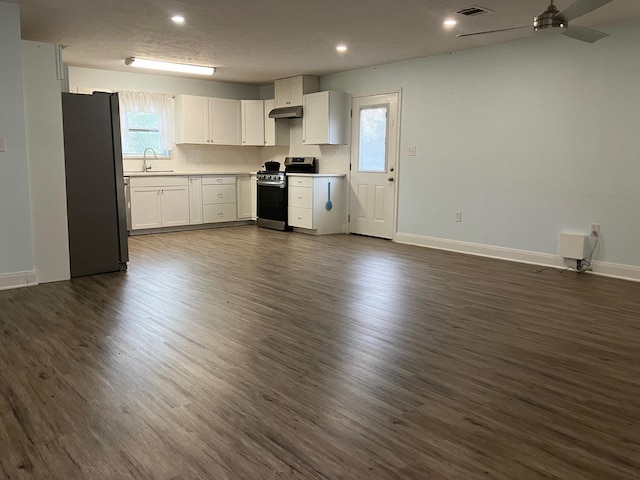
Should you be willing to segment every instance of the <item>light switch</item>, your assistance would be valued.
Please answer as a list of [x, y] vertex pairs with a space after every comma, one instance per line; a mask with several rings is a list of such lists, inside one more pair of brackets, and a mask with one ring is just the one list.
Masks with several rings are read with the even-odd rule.
[[408, 149], [408, 156], [416, 156], [416, 146], [409, 146]]
[[5, 141], [4, 137], [0, 137], [0, 152], [5, 152], [6, 150], [5, 145]]

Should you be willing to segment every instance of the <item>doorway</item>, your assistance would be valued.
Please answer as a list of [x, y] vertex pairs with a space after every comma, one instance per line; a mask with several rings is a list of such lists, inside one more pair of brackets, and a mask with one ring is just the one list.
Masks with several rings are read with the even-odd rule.
[[359, 96], [354, 96], [352, 101], [350, 205], [349, 209], [350, 223], [350, 233], [393, 239], [396, 225], [397, 171], [398, 155], [399, 119], [398, 107], [400, 91]]

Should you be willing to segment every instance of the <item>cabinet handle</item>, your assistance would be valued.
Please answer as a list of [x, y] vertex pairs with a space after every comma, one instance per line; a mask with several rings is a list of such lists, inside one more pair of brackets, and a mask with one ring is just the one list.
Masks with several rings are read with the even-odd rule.
[[299, 199], [300, 199], [304, 198], [301, 196], [296, 197]]
[[220, 217], [223, 217], [225, 215], [222, 213], [218, 213], [219, 218]]
[[302, 220], [302, 217], [298, 216], [297, 218], [298, 220]]
[[220, 198], [223, 198], [223, 194], [219, 193], [216, 195]]
[[220, 179], [219, 177], [217, 180], [218, 183], [221, 183], [222, 181], [221, 177]]

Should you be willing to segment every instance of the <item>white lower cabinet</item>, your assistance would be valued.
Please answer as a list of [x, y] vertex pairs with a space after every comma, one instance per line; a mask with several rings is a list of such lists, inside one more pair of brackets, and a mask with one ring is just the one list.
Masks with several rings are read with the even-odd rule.
[[202, 176], [203, 223], [229, 222], [237, 220], [236, 176], [228, 175], [220, 176]]
[[134, 177], [130, 178], [131, 196], [131, 208], [132, 230], [156, 228], [186, 225], [190, 224], [189, 192], [188, 177], [170, 176], [172, 177]]
[[288, 175], [288, 222], [290, 226], [305, 232], [316, 234], [323, 234], [344, 233], [346, 229], [345, 175]]
[[242, 219], [244, 220], [253, 218], [253, 198], [252, 177], [248, 175], [246, 176], [238, 176], [236, 185], [237, 187], [237, 213], [238, 219]]
[[202, 180], [201, 176], [191, 176], [189, 179], [189, 208], [190, 224], [194, 225], [203, 223], [203, 216], [202, 185]]

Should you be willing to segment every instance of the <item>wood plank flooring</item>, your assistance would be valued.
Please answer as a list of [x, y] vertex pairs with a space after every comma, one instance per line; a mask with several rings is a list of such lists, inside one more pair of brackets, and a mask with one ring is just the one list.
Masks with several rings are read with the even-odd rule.
[[535, 267], [408, 246], [377, 239], [345, 235], [318, 237], [246, 227], [132, 237], [129, 272], [81, 278], [32, 288], [0, 292], [0, 479], [248, 479], [498, 479], [640, 479], [640, 284], [575, 273], [533, 272]]

